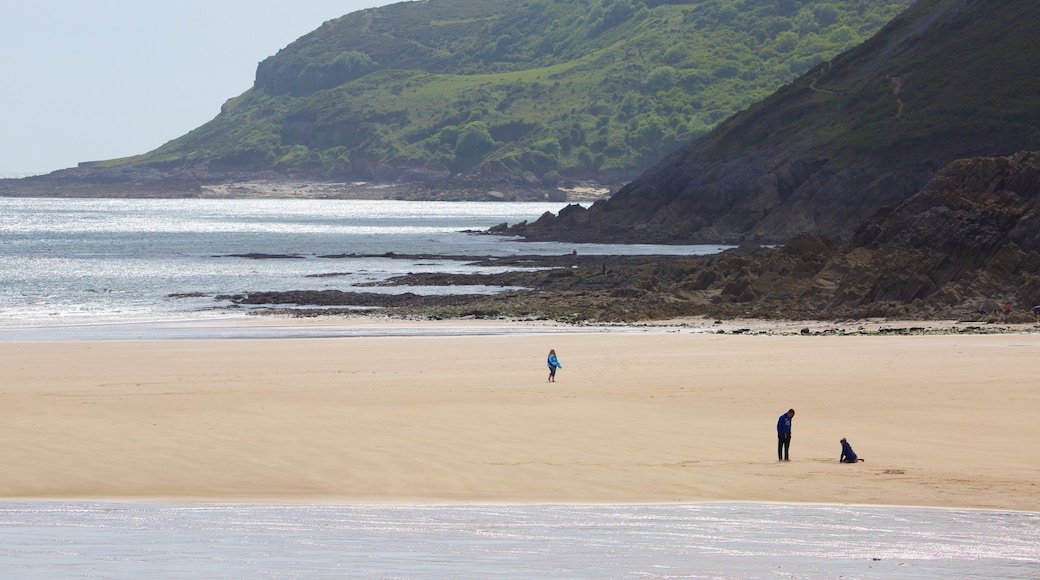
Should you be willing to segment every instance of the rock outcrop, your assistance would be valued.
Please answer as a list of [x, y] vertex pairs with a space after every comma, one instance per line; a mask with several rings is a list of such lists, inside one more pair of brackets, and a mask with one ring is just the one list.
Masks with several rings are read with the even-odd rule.
[[[979, 308], [991, 311], [1010, 301], [1014, 306], [1031, 308], [1040, 298], [1040, 152], [1025, 152], [1006, 157], [957, 160], [939, 172], [919, 194], [868, 219], [856, 232], [845, 255], [846, 279], [835, 292], [836, 302], [865, 304], [892, 302], [913, 305], [932, 313], [956, 307], [966, 314]], [[855, 255], [871, 258], [856, 265], [849, 258]]]
[[716, 312], [770, 318], [858, 318], [973, 319], [1002, 314], [1010, 301], [1014, 317], [1032, 317], [1028, 312], [1040, 299], [1040, 152], [1023, 152], [1007, 157], [974, 158], [955, 161], [938, 172], [919, 193], [898, 204], [884, 208], [860, 225], [848, 243], [837, 247], [815, 236], [799, 235], [777, 250], [752, 250], [714, 257], [707, 268], [723, 287], [713, 300], [719, 305], [744, 303], [744, 308], [724, 307]]

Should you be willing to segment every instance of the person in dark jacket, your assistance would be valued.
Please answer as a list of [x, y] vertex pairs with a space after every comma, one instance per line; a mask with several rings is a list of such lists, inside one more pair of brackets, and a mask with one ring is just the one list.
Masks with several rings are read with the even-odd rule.
[[853, 463], [862, 462], [865, 460], [858, 457], [845, 438], [841, 438], [840, 442], [842, 447], [841, 455], [839, 461], [843, 463]]
[[792, 430], [791, 423], [795, 413], [794, 409], [790, 409], [780, 416], [777, 423], [778, 443], [778, 461], [789, 461], [789, 450]]

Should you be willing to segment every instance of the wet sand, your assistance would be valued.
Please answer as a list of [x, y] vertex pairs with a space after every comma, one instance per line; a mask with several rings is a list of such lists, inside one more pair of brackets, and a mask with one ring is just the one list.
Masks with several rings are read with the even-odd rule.
[[[0, 342], [0, 465], [0, 498], [417, 503], [492, 502], [684, 502], [726, 500], [951, 506], [1040, 511], [1040, 389], [1037, 385], [1040, 334], [913, 336], [772, 336], [652, 331], [461, 336], [375, 336], [309, 339], [28, 342]], [[777, 462], [775, 421], [789, 407], [796, 408], [790, 462]], [[553, 384], [546, 381], [545, 355], [554, 347], [564, 367]], [[841, 438], [846, 436], [865, 463], [839, 465]]]

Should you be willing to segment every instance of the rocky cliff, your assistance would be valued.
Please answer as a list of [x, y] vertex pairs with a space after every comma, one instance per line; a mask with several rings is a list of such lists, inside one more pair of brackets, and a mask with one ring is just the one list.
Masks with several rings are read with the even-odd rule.
[[799, 234], [781, 248], [767, 249], [749, 247], [710, 258], [692, 280], [712, 281], [708, 284], [694, 283], [691, 288], [704, 287], [702, 297], [712, 304], [705, 310], [714, 315], [804, 319], [887, 318], [984, 320], [1001, 314], [1008, 301], [1012, 304], [1012, 319], [1031, 319], [1029, 309], [1040, 300], [1040, 152], [1024, 152], [1009, 156], [957, 160], [941, 170], [916, 194], [895, 206], [886, 207], [863, 222], [846, 244], [836, 245], [813, 235]]
[[965, 316], [979, 308], [991, 311], [1009, 301], [1016, 307], [1029, 309], [1040, 300], [1040, 153], [1033, 152], [995, 158], [975, 158], [956, 161], [942, 170], [915, 196], [866, 220], [853, 237], [850, 247], [839, 263], [847, 269], [844, 280], [836, 287], [833, 302], [852, 304], [890, 303], [937, 313], [957, 309]]
[[800, 235], [778, 249], [753, 249], [713, 258], [706, 268], [716, 280], [715, 312], [761, 317], [812, 318], [908, 318], [983, 319], [1002, 310], [1010, 301], [1014, 317], [1025, 317], [1040, 295], [1040, 152], [1025, 152], [1006, 157], [975, 158], [956, 161], [941, 170], [915, 195], [897, 205], [885, 208], [863, 222], [846, 245], [836, 246], [815, 236]]
[[508, 231], [531, 239], [606, 240], [676, 243], [705, 242], [784, 242], [800, 232], [846, 240], [878, 209], [913, 196], [938, 169], [958, 158], [999, 155], [1040, 147], [1040, 29], [1040, 12], [1033, 3], [1016, 0], [922, 0], [867, 42], [814, 69], [761, 102], [732, 117], [709, 134], [682, 147], [617, 193], [613, 198], [586, 209], [577, 206]]

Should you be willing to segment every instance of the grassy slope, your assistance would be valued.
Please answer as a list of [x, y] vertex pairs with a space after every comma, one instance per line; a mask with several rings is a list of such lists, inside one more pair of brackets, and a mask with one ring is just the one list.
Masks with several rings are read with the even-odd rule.
[[[707, 0], [703, 1], [579, 0], [430, 0], [365, 10], [328, 22], [260, 64], [254, 88], [227, 102], [218, 118], [146, 155], [107, 163], [170, 166], [211, 163], [213, 168], [309, 170], [333, 174], [363, 175], [379, 164], [457, 171], [552, 172], [576, 175], [632, 175], [680, 144], [704, 133], [731, 114], [754, 103], [797, 74], [863, 40], [909, 4], [911, 0], [833, 0], [824, 3], [793, 0]], [[344, 68], [344, 57], [362, 64]]]
[[[807, 147], [824, 145], [853, 156], [869, 154], [894, 162], [906, 162], [906, 155], [915, 155], [929, 165], [945, 166], [952, 149], [968, 155], [974, 146], [991, 138], [1007, 143], [1010, 150], [1040, 141], [1040, 77], [1035, 72], [1039, 63], [1036, 31], [1040, 29], [1040, 12], [1028, 3], [1006, 0], [967, 3], [942, 0], [922, 0], [879, 36], [809, 73], [745, 113], [732, 119], [705, 140], [702, 149], [721, 159], [801, 140]], [[816, 87], [833, 93], [806, 90], [815, 81]], [[900, 113], [897, 99], [904, 104]]]
[[1008, 155], [1020, 150], [1040, 148], [1040, 37], [1040, 14], [1031, 3], [1014, 0], [921, 0], [872, 39], [812, 69], [767, 98], [726, 120], [710, 133], [682, 147], [642, 174], [610, 199], [571, 221], [562, 220], [558, 230], [574, 238], [593, 231], [595, 235], [673, 241], [763, 240], [781, 242], [802, 231], [839, 238], [849, 236], [862, 221], [883, 206], [901, 201], [919, 189], [933, 173], [955, 159], [985, 155]]

